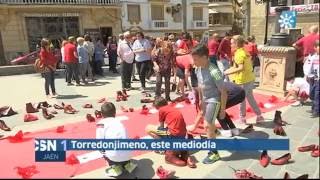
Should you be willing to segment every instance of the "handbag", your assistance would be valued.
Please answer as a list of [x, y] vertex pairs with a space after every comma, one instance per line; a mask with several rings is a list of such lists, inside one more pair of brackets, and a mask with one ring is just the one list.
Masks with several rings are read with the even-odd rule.
[[57, 70], [56, 69], [56, 67], [54, 66], [48, 66], [44, 65], [40, 58], [37, 58], [34, 64], [35, 71], [38, 73], [43, 73], [53, 71]]
[[260, 60], [258, 56], [259, 55], [255, 55], [253, 58], [253, 63], [252, 61], [253, 65], [253, 66], [258, 67], [256, 66], [260, 66]]

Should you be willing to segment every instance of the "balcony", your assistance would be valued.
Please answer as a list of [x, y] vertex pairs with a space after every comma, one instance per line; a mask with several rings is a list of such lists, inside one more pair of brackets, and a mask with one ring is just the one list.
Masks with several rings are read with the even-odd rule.
[[150, 28], [155, 29], [164, 29], [168, 28], [169, 24], [168, 21], [162, 20], [153, 20], [152, 23], [152, 27]]
[[209, 3], [209, 7], [210, 7], [213, 6], [211, 7], [218, 6], [232, 6], [232, 0], [210, 0]]
[[0, 3], [1, 4], [20, 5], [120, 5], [120, 0], [1, 0]]
[[205, 21], [193, 21], [193, 27], [196, 29], [201, 29], [209, 27], [207, 26], [207, 22]]

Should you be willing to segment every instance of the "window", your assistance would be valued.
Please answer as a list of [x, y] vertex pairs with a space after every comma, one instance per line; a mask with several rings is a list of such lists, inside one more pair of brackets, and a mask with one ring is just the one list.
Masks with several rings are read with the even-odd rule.
[[213, 25], [217, 24], [221, 24], [220, 21], [220, 13], [215, 13], [217, 14], [210, 14], [209, 19], [209, 24]]
[[164, 6], [162, 5], [151, 5], [151, 12], [152, 20], [164, 20]]
[[228, 13], [217, 13], [215, 14], [210, 14], [209, 19], [209, 24], [214, 25], [218, 24], [225, 25], [231, 25], [232, 23], [232, 14]]
[[314, 0], [314, 3], [320, 3], [320, 0]]
[[141, 20], [140, 9], [140, 5], [127, 5], [128, 19], [129, 22], [140, 22]]
[[222, 13], [220, 14], [221, 16], [221, 21], [222, 23], [221, 24], [227, 25], [232, 24], [232, 14], [228, 13]]
[[284, 6], [285, 5], [286, 7], [287, 3], [287, 0], [275, 0], [271, 1], [271, 7], [273, 7], [283, 5]]
[[203, 8], [201, 7], [193, 7], [193, 20], [196, 21], [202, 21], [203, 19]]
[[292, 0], [292, 5], [299, 5], [304, 4], [304, 0]]

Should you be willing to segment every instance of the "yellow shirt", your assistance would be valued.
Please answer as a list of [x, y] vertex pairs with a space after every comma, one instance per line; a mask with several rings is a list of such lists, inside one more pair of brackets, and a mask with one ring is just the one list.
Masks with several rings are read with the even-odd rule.
[[234, 56], [234, 66], [236, 66], [240, 64], [243, 64], [244, 69], [241, 71], [234, 74], [233, 78], [236, 84], [243, 84], [254, 81], [255, 77], [253, 70], [252, 64], [250, 56], [244, 49], [245, 48], [240, 48], [236, 50]]

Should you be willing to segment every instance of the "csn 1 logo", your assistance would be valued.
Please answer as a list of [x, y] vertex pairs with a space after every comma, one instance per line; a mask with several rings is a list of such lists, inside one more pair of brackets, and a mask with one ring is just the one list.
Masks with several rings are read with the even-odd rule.
[[57, 151], [57, 141], [55, 140], [35, 140], [35, 151]]

